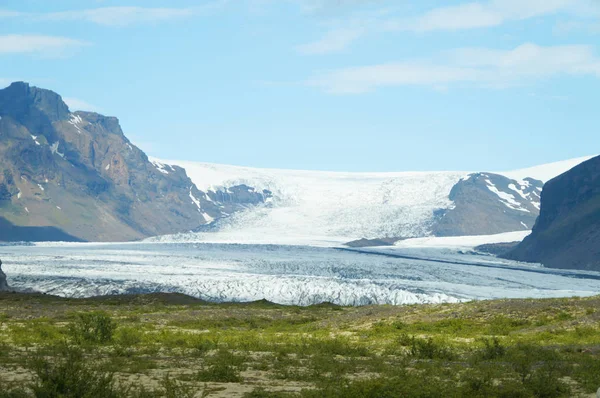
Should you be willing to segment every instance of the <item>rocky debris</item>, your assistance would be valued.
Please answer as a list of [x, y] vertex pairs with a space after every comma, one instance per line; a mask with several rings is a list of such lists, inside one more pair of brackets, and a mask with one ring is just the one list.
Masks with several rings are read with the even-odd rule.
[[515, 260], [541, 263], [548, 267], [600, 271], [600, 157], [596, 157], [577, 166], [565, 173], [547, 182], [541, 196], [541, 212], [531, 234], [519, 245], [505, 256]]
[[476, 252], [489, 254], [497, 256], [503, 255], [516, 247], [520, 242], [515, 242], [498, 243], [490, 244], [485, 244], [477, 246], [474, 249]]
[[403, 239], [401, 238], [392, 238], [370, 239], [364, 238], [346, 243], [345, 242], [345, 246], [358, 248], [365, 247], [390, 246], [393, 246], [395, 242]]
[[439, 211], [432, 226], [432, 233], [436, 236], [453, 236], [486, 235], [523, 230], [528, 230], [532, 228], [539, 213], [540, 194], [544, 184], [540, 181], [528, 178], [521, 181], [513, 180], [501, 175], [490, 173], [475, 173], [461, 179], [451, 190], [449, 198], [454, 204], [451, 208]]

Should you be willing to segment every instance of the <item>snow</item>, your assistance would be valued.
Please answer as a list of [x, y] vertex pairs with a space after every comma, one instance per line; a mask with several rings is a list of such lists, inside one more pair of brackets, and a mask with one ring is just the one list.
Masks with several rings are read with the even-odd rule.
[[21, 191], [19, 189], [19, 191], [17, 195], [17, 199], [20, 199], [22, 195]]
[[106, 165], [105, 168], [106, 171], [110, 170], [110, 163]]
[[64, 153], [60, 153], [59, 150], [59, 141], [58, 141], [53, 144], [52, 144], [50, 148], [52, 153], [52, 154], [56, 154], [61, 157], [64, 158]]
[[499, 190], [497, 188], [489, 179], [485, 180], [487, 186], [490, 191], [497, 195], [505, 206], [512, 209], [524, 212], [530, 212], [529, 210], [521, 207], [521, 203], [520, 203], [514, 199], [516, 198], [512, 195]]
[[214, 218], [207, 214], [208, 213], [202, 212], [202, 215], [205, 220], [208, 224], [212, 223], [214, 220]]
[[[173, 165], [181, 166], [199, 190], [204, 192], [206, 200], [211, 200], [206, 193], [219, 191], [228, 192], [229, 187], [244, 184], [254, 188], [259, 192], [266, 189], [274, 195], [263, 205], [248, 208], [216, 222], [217, 231], [183, 234], [153, 238], [154, 241], [245, 243], [250, 244], [308, 244], [318, 246], [334, 246], [359, 238], [401, 237], [421, 237], [430, 235], [429, 228], [436, 210], [453, 208], [454, 204], [448, 197], [451, 189], [458, 181], [468, 179], [472, 173], [463, 171], [362, 173], [267, 169], [186, 161], [173, 161], [151, 158], [152, 163], [163, 173], [167, 174]], [[539, 209], [539, 199], [537, 193], [525, 194], [524, 190], [530, 185], [524, 178], [528, 177], [545, 180], [586, 159], [580, 158], [502, 174], [517, 181], [509, 187], [515, 195], [499, 190], [491, 181], [487, 181], [488, 189], [499, 197], [502, 203], [509, 208], [526, 213], [531, 212], [519, 200], [524, 199]]]
[[202, 213], [201, 206], [201, 204], [199, 200], [194, 196], [192, 191], [193, 187], [194, 186], [190, 187], [189, 196], [194, 204], [197, 206], [198, 210], [198, 211]]
[[162, 162], [157, 159], [149, 157], [150, 162], [155, 166], [158, 171], [166, 175], [170, 174], [168, 173], [170, 172], [166, 170], [166, 164]]
[[[511, 183], [511, 184], [508, 185], [508, 188], [514, 191], [520, 196], [524, 199], [529, 201], [529, 199], [525, 193], [520, 189], [515, 186], [515, 185]], [[525, 186], [525, 188], [527, 187], [523, 184], [521, 184], [521, 186]], [[527, 181], [522, 181], [525, 182]]]
[[24, 207], [25, 210], [28, 214], [29, 212], [29, 211], [27, 207]]
[[74, 126], [79, 134], [83, 133], [82, 132], [81, 129], [79, 125], [83, 123], [83, 120], [79, 115], [71, 114], [71, 117], [68, 123]]
[[44, 188], [41, 184], [37, 184], [41, 191], [42, 191], [46, 190]]
[[594, 157], [598, 155], [593, 155], [556, 162], [536, 166], [528, 168], [504, 172], [499, 172], [496, 174], [500, 174], [512, 179], [519, 180], [523, 180], [528, 177], [546, 182], [553, 178]]
[[525, 228], [529, 229], [529, 228], [525, 223], [521, 221], [521, 225]]
[[472, 249], [477, 246], [485, 244], [503, 243], [510, 242], [521, 241], [532, 232], [530, 231], [517, 231], [491, 235], [465, 236], [449, 237], [429, 237], [401, 240], [394, 245], [395, 248], [435, 248], [458, 249]]
[[453, 203], [448, 198], [449, 190], [467, 173], [463, 172], [423, 172], [355, 173], [268, 169], [176, 161], [153, 160], [160, 164], [173, 164], [183, 167], [198, 189], [205, 192], [223, 190], [236, 185], [245, 184], [254, 188], [259, 192], [265, 189], [274, 193], [270, 203], [233, 214], [225, 220], [219, 220], [219, 232], [180, 235], [160, 238], [160, 240], [265, 243], [333, 245], [364, 237], [401, 236], [422, 236], [427, 234], [434, 210], [449, 208]]
[[31, 137], [34, 141], [36, 145], [40, 146], [41, 145], [37, 140], [38, 136], [31, 135]]

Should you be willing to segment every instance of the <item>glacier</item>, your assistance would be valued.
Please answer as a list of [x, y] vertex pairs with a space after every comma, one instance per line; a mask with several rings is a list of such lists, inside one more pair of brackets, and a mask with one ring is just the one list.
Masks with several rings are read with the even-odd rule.
[[[443, 303], [500, 298], [526, 298], [588, 296], [600, 293], [600, 273], [546, 269], [540, 266], [521, 264], [475, 253], [467, 245], [457, 246], [451, 241], [425, 243], [418, 240], [414, 242], [404, 241], [404, 247], [357, 249], [306, 246], [194, 243], [38, 244], [34, 246], [2, 246], [0, 252], [11, 288], [25, 290], [29, 289], [66, 297], [83, 297], [129, 293], [178, 292], [215, 302], [244, 302], [264, 299], [281, 304], [304, 305], [327, 302], [343, 305]], [[483, 241], [479, 238], [473, 238], [473, 243]]]
[[[329, 247], [362, 238], [371, 239], [385, 237], [405, 238], [424, 237], [431, 235], [431, 227], [435, 220], [435, 216], [455, 206], [449, 198], [450, 191], [458, 182], [467, 178], [472, 172], [465, 171], [417, 172], [336, 172], [301, 170], [269, 169], [185, 161], [152, 159], [159, 164], [183, 167], [198, 189], [205, 192], [225, 190], [229, 187], [243, 184], [254, 188], [258, 191], [269, 190], [273, 196], [263, 205], [251, 207], [215, 222], [210, 230], [151, 238], [148, 242], [195, 242], [269, 244], [300, 244]], [[584, 157], [520, 170], [498, 173], [520, 181], [528, 177], [545, 180], [551, 178], [588, 159]]]
[[[329, 302], [341, 305], [448, 303], [483, 299], [588, 296], [600, 294], [600, 273], [546, 269], [540, 265], [519, 263], [479, 253], [474, 249], [479, 244], [521, 241], [531, 231], [520, 231], [488, 236], [434, 237], [428, 234], [435, 210], [452, 208], [449, 192], [456, 183], [471, 173], [464, 172], [351, 173], [266, 169], [152, 159], [167, 172], [171, 164], [183, 167], [199, 190], [227, 192], [228, 187], [245, 184], [259, 191], [268, 190], [273, 194], [265, 204], [254, 206], [213, 223], [204, 231], [157, 237], [134, 243], [40, 243], [33, 245], [0, 246], [0, 253], [10, 287], [21, 290], [32, 290], [68, 297], [82, 297], [130, 293], [177, 292], [215, 302], [244, 302], [265, 299], [279, 304], [302, 305]], [[528, 176], [550, 178], [578, 160], [503, 173], [522, 180]], [[404, 237], [393, 246], [356, 249], [345, 247], [343, 243], [363, 237], [375, 238], [384, 236]]]
[[456, 182], [467, 174], [463, 172], [427, 172], [359, 173], [272, 169], [266, 169], [192, 162], [162, 160], [163, 164], [172, 164], [184, 168], [198, 189], [204, 191], [214, 191], [228, 187], [243, 184], [253, 187], [258, 191], [268, 190], [274, 195], [267, 205], [250, 208], [219, 221], [219, 227], [216, 231], [174, 235], [150, 240], [163, 242], [172, 241], [263, 244], [305, 244], [321, 246], [332, 246], [363, 237], [373, 238], [386, 236], [411, 237], [427, 235], [434, 216], [434, 211], [451, 207], [452, 203], [448, 198], [448, 194]]

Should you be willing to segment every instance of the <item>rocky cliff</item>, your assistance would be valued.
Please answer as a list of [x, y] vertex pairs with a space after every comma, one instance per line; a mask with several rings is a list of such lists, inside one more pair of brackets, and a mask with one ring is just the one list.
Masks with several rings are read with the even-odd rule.
[[263, 196], [244, 187], [227, 188], [226, 202], [221, 203], [219, 194], [200, 192], [181, 168], [150, 161], [144, 152], [131, 143], [124, 134], [117, 119], [90, 112], [71, 112], [58, 94], [18, 82], [0, 91], [0, 221], [4, 226], [0, 235], [1, 240], [53, 240], [130, 241], [150, 236], [188, 231], [225, 216], [252, 203], [261, 202]]
[[548, 267], [592, 270], [600, 271], [600, 157], [596, 157], [581, 164], [567, 172], [547, 182], [541, 196], [541, 210], [540, 215], [533, 229], [532, 234], [513, 250], [505, 256], [509, 258], [524, 261], [541, 263]]
[[6, 280], [6, 276], [2, 270], [1, 265], [1, 261], [0, 263], [0, 291], [3, 291], [8, 289], [7, 281]]

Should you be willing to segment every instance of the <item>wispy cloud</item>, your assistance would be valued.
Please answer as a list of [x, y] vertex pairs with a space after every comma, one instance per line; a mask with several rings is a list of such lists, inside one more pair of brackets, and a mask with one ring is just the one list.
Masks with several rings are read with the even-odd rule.
[[228, 4], [231, 0], [214, 0], [198, 6], [183, 8], [160, 8], [125, 6], [103, 7], [88, 9], [41, 13], [28, 13], [10, 10], [0, 10], [0, 18], [5, 17], [22, 17], [40, 21], [79, 21], [92, 23], [104, 26], [125, 26], [143, 23], [156, 23], [180, 19], [200, 15], [205, 15], [215, 11]]
[[91, 104], [83, 100], [77, 98], [71, 97], [63, 97], [63, 100], [68, 106], [71, 111], [78, 110], [82, 111], [101, 112], [102, 110], [101, 108]]
[[0, 35], [0, 55], [13, 53], [30, 54], [36, 54], [46, 56], [60, 56], [65, 55], [70, 51], [83, 46], [88, 45], [88, 43], [80, 40], [57, 36], [33, 35]]
[[584, 2], [579, 0], [492, 0], [487, 2], [474, 2], [461, 4], [454, 6], [442, 7], [431, 10], [423, 15], [412, 18], [405, 18], [387, 21], [384, 25], [385, 29], [423, 32], [442, 30], [463, 30], [498, 26], [511, 21], [523, 20], [566, 11], [574, 11], [580, 9]]
[[9, 18], [21, 16], [23, 15], [23, 13], [15, 11], [10, 10], [0, 9], [0, 18]]
[[[360, 30], [353, 29], [356, 25], [356, 14], [339, 24], [337, 30], [328, 31], [322, 39], [297, 47], [301, 50], [307, 48], [326, 49], [328, 43], [334, 43], [331, 47], [334, 51], [347, 48], [356, 40], [366, 34], [377, 32], [411, 32], [416, 33], [469, 30], [498, 27], [507, 23], [558, 14], [563, 14], [588, 19], [600, 16], [600, 2], [596, 0], [490, 0], [467, 2], [456, 5], [433, 8], [419, 15], [404, 15], [406, 8], [396, 9], [395, 15], [387, 15], [387, 12], [375, 17], [371, 9], [366, 18], [362, 21]], [[340, 4], [377, 4], [373, 1], [350, 1]], [[331, 51], [303, 51], [308, 54], [324, 54]], [[324, 0], [318, 1], [314, 7], [325, 6], [328, 2]], [[383, 8], [388, 11], [394, 9]], [[350, 31], [355, 33], [349, 36]]]
[[485, 87], [504, 87], [529, 83], [536, 80], [549, 78], [561, 75], [590, 75], [600, 78], [600, 58], [595, 54], [592, 47], [583, 45], [542, 47], [534, 44], [527, 43], [511, 50], [500, 50], [480, 48], [457, 49], [440, 55], [437, 60], [432, 60], [428, 62], [412, 60], [386, 64], [345, 68], [327, 72], [306, 81], [307, 85], [316, 86], [329, 93], [342, 94], [351, 94], [362, 93], [385, 87], [416, 85], [427, 86], [434, 88], [447, 87], [458, 83], [469, 84]]
[[298, 46], [297, 51], [302, 54], [310, 55], [331, 53], [335, 52], [339, 52], [347, 48], [349, 44], [358, 38], [363, 34], [363, 29], [359, 28], [349, 28], [345, 29], [332, 30], [322, 38], [314, 42]]
[[125, 26], [137, 23], [153, 23], [176, 19], [184, 17], [188, 17], [194, 14], [194, 10], [190, 8], [184, 8], [180, 9], [174, 8], [154, 8], [132, 7], [106, 7], [102, 8], [72, 11], [57, 12], [40, 15], [35, 17], [37, 19], [55, 21], [84, 21], [106, 26]]

